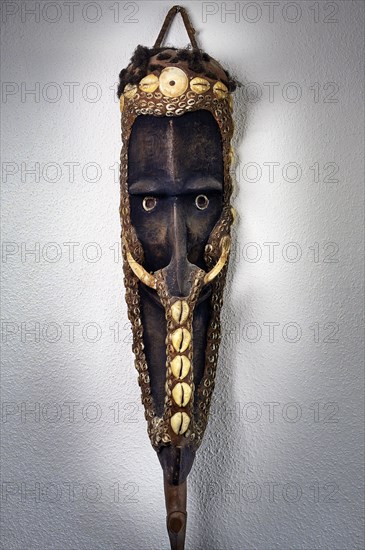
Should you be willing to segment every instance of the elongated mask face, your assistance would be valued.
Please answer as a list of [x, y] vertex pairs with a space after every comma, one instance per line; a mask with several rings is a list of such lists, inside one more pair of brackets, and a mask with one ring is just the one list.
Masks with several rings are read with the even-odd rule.
[[[168, 426], [167, 432], [175, 446], [187, 447], [182, 454], [183, 469], [173, 473], [176, 479], [182, 479], [190, 468], [195, 451], [185, 434], [191, 430], [197, 401], [197, 390], [204, 374], [207, 333], [210, 316], [211, 285], [205, 280], [209, 271], [205, 259], [205, 248], [213, 229], [221, 217], [223, 208], [223, 154], [219, 127], [209, 111], [196, 111], [177, 118], [147, 116], [138, 118], [133, 126], [128, 151], [128, 190], [130, 197], [131, 222], [144, 252], [143, 269], [153, 275], [154, 282], [145, 285], [142, 277], [138, 287], [141, 297], [141, 318], [143, 329], [143, 341], [153, 399], [157, 416], [164, 419]], [[163, 460], [168, 451], [160, 454]]]

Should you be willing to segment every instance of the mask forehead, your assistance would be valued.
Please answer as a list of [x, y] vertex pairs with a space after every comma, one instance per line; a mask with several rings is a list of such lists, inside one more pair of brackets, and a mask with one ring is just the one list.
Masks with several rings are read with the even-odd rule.
[[224, 178], [222, 145], [219, 127], [210, 112], [200, 110], [177, 118], [148, 116], [138, 117], [133, 126], [129, 143], [128, 158], [128, 188], [131, 195], [146, 192], [171, 195], [213, 188], [222, 191]]

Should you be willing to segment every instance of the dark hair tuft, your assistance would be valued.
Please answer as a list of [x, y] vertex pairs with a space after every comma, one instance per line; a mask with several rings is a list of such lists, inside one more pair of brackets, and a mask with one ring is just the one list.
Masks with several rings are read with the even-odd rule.
[[134, 53], [131, 59], [131, 64], [135, 66], [139, 66], [144, 64], [145, 62], [149, 60], [150, 56], [150, 52], [149, 48], [139, 45], [138, 45], [134, 52]]
[[158, 54], [157, 57], [158, 60], [165, 60], [170, 59], [171, 55], [170, 53], [168, 53], [162, 52]]
[[226, 70], [225, 69], [225, 73], [227, 77], [228, 82], [225, 83], [227, 86], [230, 92], [234, 92], [236, 90], [238, 82], [234, 79], [231, 77], [230, 73]]
[[180, 50], [177, 52], [177, 56], [179, 60], [184, 61], [188, 61], [190, 58], [191, 54], [192, 53], [187, 50]]
[[127, 73], [127, 69], [125, 68], [121, 70], [119, 74], [119, 79], [123, 79]]
[[202, 62], [203, 58], [202, 53], [200, 50], [193, 50], [192, 55], [191, 53], [191, 57], [193, 61], [194, 62]]
[[196, 61], [192, 60], [188, 65], [189, 69], [197, 73], [202, 73], [204, 72], [204, 68], [200, 61]]

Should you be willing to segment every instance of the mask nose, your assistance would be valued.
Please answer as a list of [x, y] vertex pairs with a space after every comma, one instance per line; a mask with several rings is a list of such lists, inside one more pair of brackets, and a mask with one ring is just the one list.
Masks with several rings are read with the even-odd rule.
[[184, 209], [176, 197], [172, 205], [169, 232], [169, 243], [172, 250], [171, 259], [169, 265], [163, 269], [165, 278], [169, 291], [172, 296], [185, 297], [189, 295], [191, 288], [192, 275], [198, 267], [188, 261], [188, 233], [185, 218]]

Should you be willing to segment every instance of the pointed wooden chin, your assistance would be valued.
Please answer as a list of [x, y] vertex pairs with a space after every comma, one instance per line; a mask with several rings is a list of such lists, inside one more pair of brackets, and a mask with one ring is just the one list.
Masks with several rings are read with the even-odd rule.
[[187, 518], [186, 506], [187, 500], [187, 484], [186, 480], [182, 483], [178, 485], [173, 485], [168, 482], [164, 474], [164, 486], [166, 509], [167, 514], [166, 519], [166, 524], [169, 537], [171, 550], [184, 550], [185, 545], [185, 541]]

